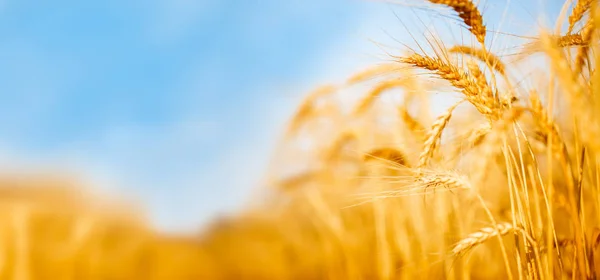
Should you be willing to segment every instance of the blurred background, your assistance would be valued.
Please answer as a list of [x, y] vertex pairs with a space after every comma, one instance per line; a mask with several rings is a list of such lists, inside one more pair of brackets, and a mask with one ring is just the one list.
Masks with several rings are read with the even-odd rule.
[[[0, 0], [0, 163], [2, 170], [20, 172], [30, 170], [74, 173], [94, 187], [136, 198], [145, 205], [154, 223], [165, 231], [192, 231], [217, 215], [237, 210], [263, 179], [273, 147], [282, 133], [286, 123], [306, 93], [322, 84], [343, 82], [346, 77], [370, 65], [391, 60], [387, 53], [406, 48], [401, 43], [412, 43], [411, 34], [406, 33], [405, 24], [412, 30], [424, 30], [436, 21], [447, 24], [437, 26], [441, 32], [450, 28], [456, 30], [461, 22], [440, 12], [438, 17], [418, 16], [424, 5], [413, 6], [417, 1], [398, 1], [402, 6], [382, 1], [334, 0], [288, 0], [242, 1], [230, 0], [64, 1]], [[550, 19], [557, 14], [562, 1], [489, 1], [482, 8], [489, 22], [502, 22], [504, 31], [531, 27], [541, 7], [548, 9]], [[509, 5], [517, 13], [500, 20]], [[498, 26], [491, 24], [487, 30], [497, 30]]]

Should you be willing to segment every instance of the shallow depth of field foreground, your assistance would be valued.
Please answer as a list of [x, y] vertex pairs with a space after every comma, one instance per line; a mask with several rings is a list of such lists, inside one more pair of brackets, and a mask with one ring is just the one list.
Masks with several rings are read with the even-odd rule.
[[[167, 236], [152, 229], [140, 213], [120, 204], [78, 194], [71, 182], [55, 179], [2, 179], [0, 205], [0, 279], [595, 279], [600, 276], [600, 75], [594, 70], [600, 59], [597, 0], [581, 0], [566, 3], [562, 15], [548, 28], [531, 27], [539, 33], [504, 36], [486, 29], [486, 16], [469, 0], [428, 0], [420, 5], [456, 24], [459, 43], [442, 40], [434, 30], [410, 32], [420, 48], [397, 50], [384, 62], [343, 81], [336, 81], [309, 94], [296, 112], [277, 147], [266, 185], [253, 204], [238, 214], [214, 222], [197, 236]], [[507, 51], [496, 53], [494, 46], [505, 37], [516, 43]], [[447, 104], [443, 110], [433, 110], [431, 104]]]

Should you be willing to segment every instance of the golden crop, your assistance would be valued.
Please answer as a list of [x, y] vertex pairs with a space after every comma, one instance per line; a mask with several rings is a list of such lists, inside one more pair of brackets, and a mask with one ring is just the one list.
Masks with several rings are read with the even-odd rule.
[[[92, 204], [61, 188], [15, 188], [15, 181], [1, 182], [0, 211], [0, 278], [5, 279], [560, 279], [596, 279], [600, 274], [600, 74], [594, 71], [599, 59], [598, 30], [595, 25], [600, 19], [596, 0], [580, 0], [573, 4], [566, 32], [559, 34], [544, 31], [524, 44], [513, 60], [488, 50], [490, 31], [486, 31], [485, 17], [470, 0], [428, 0], [458, 16], [472, 34], [471, 45], [447, 45], [431, 40], [432, 53], [414, 52], [393, 57], [393, 61], [358, 73], [342, 84], [323, 87], [307, 97], [290, 123], [273, 166], [285, 165], [296, 172], [291, 175], [273, 167], [261, 201], [235, 216], [217, 221], [195, 237], [169, 237], [154, 230], [140, 217], [125, 208], [107, 213], [101, 205]], [[437, 116], [429, 109], [433, 92], [443, 94], [459, 93], [461, 98]], [[537, 74], [539, 80], [517, 75], [520, 66], [543, 56], [548, 70]], [[345, 94], [363, 84], [371, 88], [347, 109]], [[403, 102], [389, 102], [379, 98], [386, 94], [398, 95]], [[31, 185], [49, 185], [49, 181], [25, 181]]]

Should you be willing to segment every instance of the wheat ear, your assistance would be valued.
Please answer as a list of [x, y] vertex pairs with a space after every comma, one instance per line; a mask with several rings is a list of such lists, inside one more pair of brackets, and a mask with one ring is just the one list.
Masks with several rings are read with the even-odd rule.
[[457, 255], [461, 255], [465, 253], [476, 246], [485, 242], [496, 236], [503, 236], [511, 232], [515, 231], [513, 224], [505, 222], [491, 227], [485, 227], [475, 232], [470, 234], [465, 238], [461, 240], [454, 246], [452, 250], [453, 254]]
[[472, 76], [474, 77], [476, 81], [480, 91], [485, 97], [485, 98], [492, 99], [494, 98], [494, 95], [485, 75], [481, 70], [477, 64], [472, 61], [471, 61], [467, 63], [467, 67]]
[[401, 62], [413, 65], [417, 67], [426, 69], [431, 71], [435, 71], [437, 75], [451, 83], [455, 87], [462, 90], [463, 93], [467, 98], [477, 109], [481, 113], [485, 115], [492, 115], [494, 112], [495, 102], [491, 99], [487, 98], [479, 93], [479, 85], [468, 75], [453, 65], [445, 62], [438, 58], [434, 58], [417, 54], [414, 54], [408, 57], [400, 58]]
[[334, 161], [340, 158], [340, 157], [350, 145], [357, 145], [359, 140], [355, 132], [349, 131], [343, 133], [337, 138], [326, 152], [323, 157], [323, 159], [326, 163], [330, 164]]
[[420, 154], [418, 167], [421, 168], [427, 166], [434, 153], [437, 146], [438, 141], [441, 137], [443, 131], [450, 119], [455, 108], [464, 101], [460, 101], [447, 109], [445, 113], [437, 118], [427, 136], [424, 146], [423, 152]]
[[421, 171], [421, 176], [417, 177], [417, 182], [421, 184], [421, 187], [426, 190], [429, 188], [436, 188], [443, 187], [449, 189], [471, 189], [470, 185], [467, 179], [463, 177], [456, 174], [448, 173], [438, 173], [428, 174]]
[[406, 78], [398, 78], [400, 79], [386, 80], [379, 83], [369, 91], [365, 97], [360, 101], [358, 105], [354, 111], [354, 115], [359, 115], [365, 113], [369, 108], [382, 93], [388, 90], [398, 87], [404, 86], [408, 83]]
[[395, 148], [387, 147], [377, 148], [372, 150], [365, 155], [364, 160], [369, 161], [375, 159], [383, 160], [401, 166], [407, 166], [407, 162], [405, 154], [399, 150]]
[[[555, 124], [549, 116], [547, 110], [543, 106], [538, 96], [537, 92], [533, 91], [530, 93], [531, 111], [534, 116], [535, 116], [535, 120], [542, 130], [540, 134], [544, 143], [551, 146], [553, 152], [558, 156], [564, 156], [566, 152], [566, 149], [561, 137]], [[552, 135], [553, 143], [547, 143], [550, 134]]]
[[385, 75], [393, 73], [402, 70], [398, 64], [394, 63], [386, 63], [388, 64], [383, 64], [372, 67], [358, 73], [350, 77], [346, 82], [347, 85], [351, 85], [363, 82], [370, 79], [377, 77], [381, 75]]
[[287, 135], [289, 136], [296, 132], [300, 127], [305, 120], [309, 119], [311, 115], [315, 113], [314, 104], [316, 100], [323, 96], [331, 94], [337, 90], [336, 86], [331, 85], [327, 85], [318, 88], [309, 94], [308, 96], [302, 103], [297, 111], [294, 115], [288, 127]]
[[407, 111], [405, 107], [401, 107], [398, 109], [401, 118], [403, 122], [410, 131], [411, 132], [417, 137], [420, 142], [424, 142], [426, 138], [425, 131], [425, 127]]
[[483, 44], [485, 40], [486, 31], [486, 27], [483, 22], [483, 18], [480, 12], [472, 1], [468, 0], [429, 0], [430, 3], [445, 5], [452, 8], [453, 10], [457, 12], [459, 16], [468, 27], [469, 25], [469, 30], [476, 38], [479, 42]]
[[595, 26], [594, 19], [590, 18], [587, 24], [584, 28], [580, 33], [582, 38], [582, 41], [586, 43], [579, 48], [575, 61], [575, 66], [574, 73], [580, 73], [585, 65], [588, 58], [588, 54], [590, 46], [590, 44], [592, 41], [595, 30]]
[[571, 14], [568, 19], [569, 21], [569, 25], [568, 29], [567, 34], [571, 33], [576, 23], [580, 21], [583, 17], [585, 13], [589, 10], [593, 1], [594, 0], [579, 0], [572, 10]]
[[578, 34], [570, 34], [562, 36], [557, 37], [556, 40], [558, 46], [561, 47], [582, 46], [587, 44], [587, 43], [583, 38], [581, 34], [577, 33]]
[[499, 57], [491, 53], [484, 50], [462, 45], [458, 45], [460, 46], [455, 46], [449, 49], [449, 52], [453, 53], [457, 53], [469, 55], [474, 57], [484, 62], [487, 66], [496, 71], [502, 75], [505, 75], [506, 67]]

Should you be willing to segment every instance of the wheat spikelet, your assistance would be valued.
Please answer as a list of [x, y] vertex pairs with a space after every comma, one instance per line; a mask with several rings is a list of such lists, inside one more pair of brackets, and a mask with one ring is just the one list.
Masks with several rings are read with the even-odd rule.
[[469, 55], [475, 57], [480, 60], [484, 62], [489, 67], [495, 70], [502, 75], [505, 75], [506, 68], [505, 65], [498, 56], [495, 55], [482, 49], [477, 49], [472, 47], [461, 45], [451, 47], [448, 51], [452, 53], [457, 53]]
[[454, 191], [455, 190], [470, 190], [471, 186], [467, 178], [454, 172], [423, 169], [412, 170], [408, 169], [407, 170], [411, 176], [405, 178], [409, 180], [403, 179], [403, 176], [397, 176], [395, 182], [398, 183], [402, 183], [402, 187], [389, 190], [376, 191], [363, 193], [357, 193], [353, 195], [360, 200], [367, 198], [370, 200], [358, 202], [361, 204], [371, 201], [375, 198], [379, 199], [399, 197], [415, 195], [423, 195], [440, 190]]
[[525, 110], [525, 108], [518, 106], [520, 107], [512, 107], [509, 111], [505, 112], [502, 118], [494, 124], [491, 130], [487, 135], [490, 135], [489, 140], [485, 140], [488, 142], [488, 146], [495, 147], [499, 146], [499, 142], [504, 134], [507, 130], [510, 124], [518, 120], [522, 114]]
[[303, 101], [299, 108], [294, 115], [288, 127], [288, 135], [290, 135], [297, 131], [303, 122], [308, 119], [311, 115], [315, 113], [314, 103], [317, 99], [321, 97], [333, 93], [338, 89], [332, 85], [327, 85], [318, 88], [309, 94], [307, 98]]
[[561, 47], [582, 46], [587, 44], [587, 43], [583, 38], [581, 34], [570, 34], [562, 36], [556, 38], [557, 46]]
[[549, 118], [548, 113], [543, 106], [537, 94], [537, 92], [533, 91], [530, 94], [530, 100], [532, 109], [532, 113], [536, 116], [536, 121], [545, 126], [544, 128], [549, 125], [553, 125], [553, 123]]
[[[477, 146], [482, 143], [486, 136], [491, 130], [491, 126], [489, 122], [485, 122], [476, 128], [467, 133], [467, 137], [466, 141], [469, 149], [471, 149]], [[464, 152], [462, 145], [455, 145], [454, 149], [450, 155], [450, 160], [455, 160]]]
[[395, 148], [389, 147], [384, 147], [380, 148], [377, 148], [370, 151], [364, 156], [364, 160], [368, 162], [368, 161], [376, 159], [388, 161], [400, 166], [407, 166], [407, 162], [406, 157], [401, 151]]
[[409, 64], [432, 71], [435, 71], [437, 75], [451, 83], [455, 87], [461, 89], [463, 93], [467, 98], [477, 109], [481, 113], [485, 115], [489, 115], [493, 114], [495, 105], [494, 101], [484, 97], [483, 95], [479, 94], [479, 85], [469, 76], [455, 66], [445, 62], [438, 58], [433, 58], [416, 54], [411, 55], [411, 56], [399, 59], [401, 62]]
[[490, 123], [486, 122], [478, 127], [478, 128], [472, 131], [468, 137], [469, 143], [470, 143], [475, 146], [480, 144], [483, 140], [486, 135], [490, 132], [492, 127], [491, 127]]
[[354, 112], [354, 115], [359, 115], [365, 113], [368, 109], [382, 93], [393, 88], [398, 87], [405, 86], [408, 80], [404, 78], [398, 78], [400, 79], [386, 80], [379, 83], [370, 91], [367, 94], [359, 103]]
[[590, 47], [590, 43], [592, 42], [592, 37], [593, 37], [596, 25], [595, 24], [593, 18], [589, 18], [587, 25], [584, 28], [580, 33], [582, 38], [582, 41], [586, 43], [578, 49], [577, 55], [575, 60], [575, 64], [574, 73], [580, 73], [583, 68], [586, 64], [588, 52]]
[[570, 34], [572, 31], [576, 23], [579, 22], [584, 15], [590, 8], [593, 1], [594, 0], [579, 0], [572, 10], [571, 14], [568, 19], [569, 21], [569, 25], [567, 33]]
[[291, 176], [277, 182], [277, 187], [279, 190], [288, 191], [296, 190], [310, 184], [315, 178], [318, 178], [319, 174], [313, 171], [309, 171]]
[[463, 177], [456, 174], [447, 172], [443, 173], [436, 173], [428, 174], [421, 171], [421, 176], [417, 176], [417, 182], [421, 184], [421, 187], [425, 189], [432, 188], [436, 188], [443, 187], [449, 189], [471, 189], [470, 185], [467, 179]]
[[579, 33], [584, 39], [587, 38], [591, 37], [591, 35], [590, 33], [594, 31], [596, 26], [595, 27], [595, 22], [593, 17], [592, 17], [590, 18], [589, 18], [585, 25], [581, 30]]
[[474, 178], [473, 182], [480, 182], [486, 176], [488, 172], [487, 168], [491, 162], [490, 159], [495, 158], [499, 149], [503, 147], [503, 141], [507, 135], [507, 132], [510, 125], [518, 120], [525, 110], [525, 108], [519, 106], [515, 106], [506, 111], [502, 117], [497, 121], [493, 125], [489, 131], [482, 131], [486, 132], [485, 137], [480, 138], [479, 145], [480, 154], [477, 158], [477, 160], [474, 164], [475, 168], [472, 172]]
[[471, 61], [467, 63], [467, 67], [469, 71], [476, 81], [480, 91], [487, 99], [493, 99], [494, 95], [489, 85], [486, 77], [477, 64]]
[[[550, 119], [548, 113], [542, 104], [536, 92], [534, 91], [530, 93], [531, 110], [536, 122], [541, 128], [543, 130], [538, 132], [538, 135], [542, 136], [542, 142], [547, 145], [551, 145], [552, 150], [556, 155], [561, 156], [566, 152], [564, 144], [555, 123]], [[553, 143], [548, 143], [549, 135], [550, 134], [552, 135]]]
[[397, 71], [402, 70], [400, 65], [392, 63], [386, 63], [388, 64], [383, 64], [372, 67], [365, 70], [354, 75], [347, 79], [346, 84], [350, 85], [362, 82], [376, 77], [380, 75], [384, 75], [397, 72]]
[[450, 7], [457, 12], [459, 16], [468, 27], [469, 25], [469, 31], [476, 37], [479, 42], [483, 44], [485, 40], [486, 32], [486, 28], [483, 22], [483, 18], [480, 12], [472, 1], [468, 0], [429, 0], [431, 3], [445, 5]]
[[550, 59], [552, 69], [555, 73], [559, 73], [557, 76], [564, 89], [567, 91], [567, 96], [571, 104], [572, 108], [578, 110], [586, 108], [585, 102], [582, 97], [583, 92], [582, 87], [577, 81], [575, 74], [571, 70], [568, 62], [560, 48], [559, 50], [560, 44], [557, 45], [555, 41], [551, 40], [549, 36], [546, 35], [541, 37], [544, 49]]
[[420, 154], [418, 167], [421, 168], [427, 166], [434, 153], [437, 146], [438, 141], [441, 137], [443, 131], [450, 119], [455, 108], [464, 101], [460, 101], [447, 109], [446, 113], [438, 117], [432, 126], [429, 132], [426, 140], [424, 144], [424, 148], [422, 153]]
[[[545, 35], [548, 40], [552, 41], [551, 44], [562, 48], [568, 47], [585, 46], [590, 42], [585, 41], [583, 31], [587, 30], [584, 28], [581, 33], [562, 35], [564, 36], [555, 36]], [[540, 52], [545, 50], [544, 42], [544, 38], [540, 38], [526, 45], [521, 52], [521, 55], [526, 55], [532, 53]]]
[[325, 162], [330, 163], [334, 161], [340, 157], [344, 152], [348, 146], [356, 145], [358, 141], [358, 137], [357, 137], [356, 133], [352, 132], [353, 131], [344, 132], [340, 137], [338, 137], [331, 147], [329, 148], [325, 154], [324, 159]]
[[455, 255], [459, 256], [465, 253], [476, 246], [485, 242], [496, 236], [503, 236], [507, 234], [516, 230], [511, 223], [504, 222], [492, 227], [485, 227], [476, 232], [472, 233], [465, 238], [460, 241], [453, 247], [452, 252]]
[[412, 116], [410, 114], [404, 107], [400, 107], [398, 110], [401, 118], [403, 122], [412, 133], [417, 137], [420, 142], [425, 141], [425, 127], [416, 119]]
[[[600, 133], [596, 126], [587, 126], [580, 123], [583, 121], [592, 123], [597, 121], [597, 117], [584, 93], [583, 86], [577, 80], [576, 74], [571, 69], [568, 61], [563, 52], [548, 35], [543, 34], [542, 39], [544, 50], [550, 59], [550, 66], [566, 93], [565, 95], [569, 103], [570, 109], [578, 113], [573, 115], [576, 122], [577, 127], [581, 129], [579, 132], [582, 140], [585, 144], [590, 144], [595, 143], [597, 137]], [[586, 129], [581, 128], [586, 127]]]

